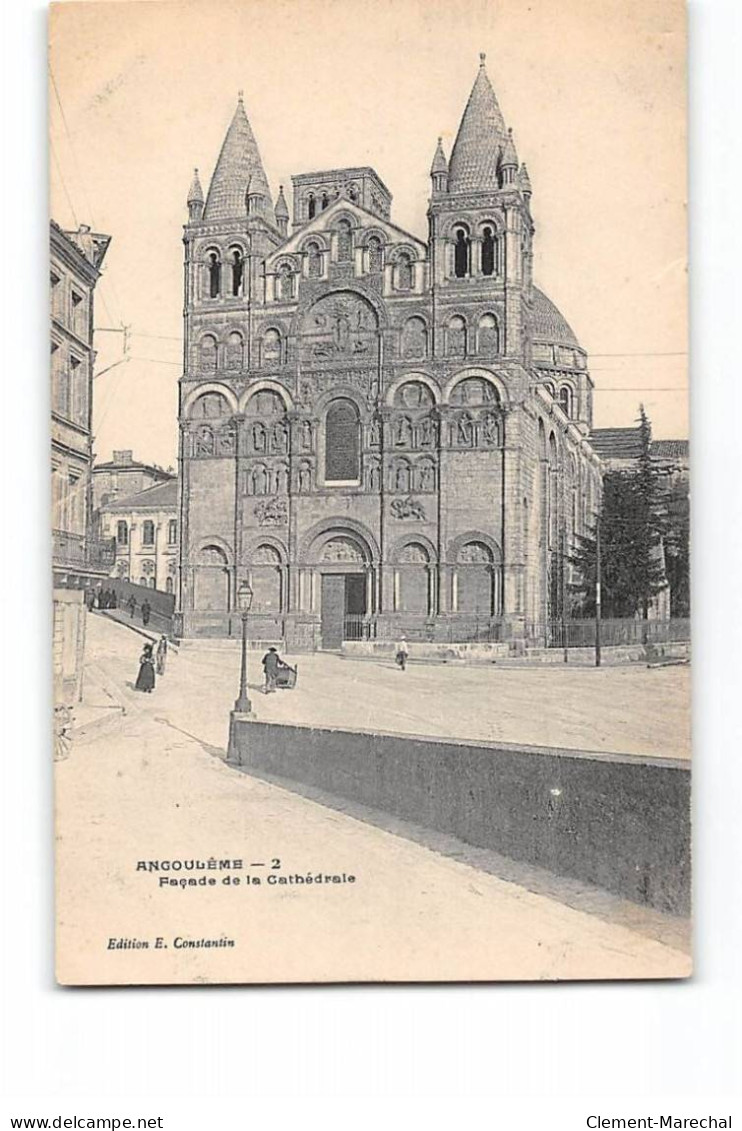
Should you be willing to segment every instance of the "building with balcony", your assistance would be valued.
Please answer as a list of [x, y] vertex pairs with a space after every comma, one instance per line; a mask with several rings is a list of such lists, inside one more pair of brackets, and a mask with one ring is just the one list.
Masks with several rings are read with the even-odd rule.
[[112, 544], [103, 543], [93, 532], [91, 491], [94, 291], [111, 238], [82, 226], [76, 231], [65, 231], [52, 220], [50, 234], [51, 353], [52, 559], [54, 595], [54, 670], [58, 701], [71, 704], [80, 692], [84, 638], [83, 590], [108, 576], [113, 562]]

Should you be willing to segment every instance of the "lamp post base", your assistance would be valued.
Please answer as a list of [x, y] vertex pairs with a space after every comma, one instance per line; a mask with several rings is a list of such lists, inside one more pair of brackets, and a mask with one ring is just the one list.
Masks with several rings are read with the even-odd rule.
[[226, 762], [230, 764], [239, 766], [242, 762], [240, 748], [237, 738], [238, 723], [254, 721], [256, 717], [253, 712], [249, 709], [247, 711], [236, 708], [230, 712], [229, 727], [229, 738], [228, 742]]
[[235, 702], [233, 710], [233, 713], [245, 715], [252, 715], [252, 706], [251, 702], [247, 696], [240, 696]]

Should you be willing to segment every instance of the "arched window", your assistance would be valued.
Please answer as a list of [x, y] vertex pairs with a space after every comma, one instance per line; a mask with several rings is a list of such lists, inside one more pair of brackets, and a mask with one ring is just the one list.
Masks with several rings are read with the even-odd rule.
[[402, 356], [406, 358], [424, 358], [427, 354], [427, 330], [424, 320], [419, 317], [412, 317], [405, 322], [402, 333]]
[[283, 264], [280, 268], [278, 273], [279, 291], [279, 298], [283, 301], [291, 301], [294, 297], [294, 278], [292, 270], [288, 264]]
[[399, 554], [394, 580], [394, 601], [395, 611], [424, 615], [430, 613], [430, 574], [429, 570], [430, 556], [425, 546], [412, 541], [402, 548]]
[[494, 315], [488, 313], [483, 315], [479, 320], [478, 333], [478, 353], [490, 356], [498, 354], [500, 349], [498, 324]]
[[322, 272], [322, 255], [320, 247], [317, 243], [313, 243], [308, 244], [306, 249], [307, 259], [307, 270], [309, 278], [317, 278], [321, 276]]
[[219, 255], [216, 251], [210, 251], [207, 256], [208, 290], [209, 297], [214, 298], [219, 296], [221, 292], [221, 263]]
[[351, 185], [348, 194], [349, 198], [353, 203], [357, 203], [359, 198], [359, 194], [358, 189], [356, 185]]
[[572, 389], [567, 385], [562, 385], [559, 391], [559, 402], [562, 409], [567, 416], [567, 417], [571, 418], [573, 413], [573, 404]]
[[174, 545], [177, 541], [177, 520], [171, 519], [168, 523], [168, 545]]
[[316, 214], [316, 199], [314, 193], [310, 193], [307, 199], [307, 215], [309, 220], [313, 219]]
[[191, 419], [216, 419], [228, 415], [230, 411], [229, 405], [225, 397], [217, 392], [208, 392], [199, 396], [194, 403], [189, 413]]
[[265, 365], [281, 364], [282, 345], [280, 333], [277, 329], [271, 328], [266, 331], [263, 338], [262, 360]]
[[545, 382], [544, 385], [545, 390], [549, 393], [550, 396], [555, 397], [556, 393], [554, 384], [551, 382]]
[[251, 556], [252, 564], [252, 583], [254, 592], [253, 611], [257, 613], [270, 614], [277, 614], [282, 612], [282, 586], [281, 559], [277, 550], [269, 545], [262, 545], [257, 547]]
[[239, 332], [235, 331], [230, 333], [227, 340], [226, 355], [226, 365], [227, 369], [235, 371], [241, 370], [243, 366], [243, 339]]
[[200, 343], [200, 368], [205, 371], [212, 372], [216, 370], [217, 366], [217, 345], [216, 338], [212, 335], [207, 334], [202, 339]]
[[452, 357], [464, 357], [466, 354], [466, 324], [464, 318], [460, 316], [455, 316], [450, 319], [448, 326], [448, 355]]
[[197, 611], [226, 611], [229, 603], [229, 574], [226, 556], [220, 547], [211, 545], [201, 548], [196, 557], [194, 606]]
[[129, 541], [128, 536], [128, 526], [126, 521], [121, 520], [117, 522], [117, 527], [116, 540], [118, 545], [123, 546], [127, 546]]
[[331, 403], [327, 411], [325, 429], [325, 480], [329, 482], [356, 481], [360, 480], [360, 426], [358, 412], [353, 402], [346, 399], [337, 399]]
[[397, 289], [406, 291], [412, 289], [413, 283], [413, 269], [411, 256], [406, 251], [399, 254], [397, 261]]
[[169, 594], [173, 594], [174, 590], [174, 580], [172, 576], [168, 576], [166, 579], [166, 592]]
[[485, 227], [483, 233], [481, 252], [482, 274], [486, 276], [491, 276], [495, 274], [496, 266], [496, 244], [492, 228]]
[[455, 277], [460, 278], [466, 277], [469, 272], [470, 241], [467, 232], [462, 228], [458, 228], [455, 233], [454, 256], [454, 269]]
[[326, 210], [329, 204], [329, 198], [327, 192], [323, 192], [321, 200], [321, 206], [323, 211]]
[[456, 569], [456, 604], [458, 612], [487, 616], [497, 612], [496, 605], [499, 599], [495, 587], [495, 575], [492, 551], [483, 542], [471, 541], [461, 547], [458, 554], [458, 563]]
[[369, 272], [374, 273], [380, 272], [383, 268], [383, 250], [381, 241], [376, 235], [369, 238], [367, 245]]
[[231, 284], [231, 294], [236, 297], [242, 293], [242, 287], [244, 272], [244, 261], [242, 253], [239, 249], [233, 249], [230, 254], [231, 270], [232, 275]]
[[350, 222], [346, 220], [341, 220], [338, 225], [337, 234], [337, 254], [338, 262], [348, 262], [352, 261], [353, 255], [352, 234]]
[[143, 545], [153, 545], [155, 532], [154, 522], [150, 520], [145, 520], [143, 526], [142, 541]]

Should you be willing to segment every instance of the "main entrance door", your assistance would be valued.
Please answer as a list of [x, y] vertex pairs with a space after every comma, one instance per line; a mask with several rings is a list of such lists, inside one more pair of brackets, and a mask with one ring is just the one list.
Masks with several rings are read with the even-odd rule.
[[321, 605], [321, 620], [322, 648], [331, 650], [339, 649], [346, 638], [359, 638], [352, 632], [357, 618], [360, 619], [365, 613], [365, 575], [352, 573], [322, 574]]

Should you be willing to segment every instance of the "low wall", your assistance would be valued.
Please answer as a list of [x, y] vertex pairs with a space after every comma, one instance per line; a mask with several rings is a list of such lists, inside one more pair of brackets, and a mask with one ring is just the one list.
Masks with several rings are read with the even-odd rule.
[[146, 599], [151, 607], [150, 621], [147, 627], [152, 631], [157, 631], [167, 633], [171, 633], [175, 599], [173, 595], [134, 583], [117, 578], [108, 580], [101, 588], [106, 589], [111, 589], [115, 591], [117, 600], [117, 609], [126, 611], [126, 603], [133, 594], [137, 603], [133, 621], [138, 625], [142, 623], [141, 605]]
[[690, 773], [686, 762], [502, 744], [489, 744], [334, 729], [315, 729], [254, 721], [231, 717], [229, 760], [259, 777], [265, 774], [308, 785], [515, 859], [593, 884], [633, 901], [676, 914], [688, 914], [690, 905]]

